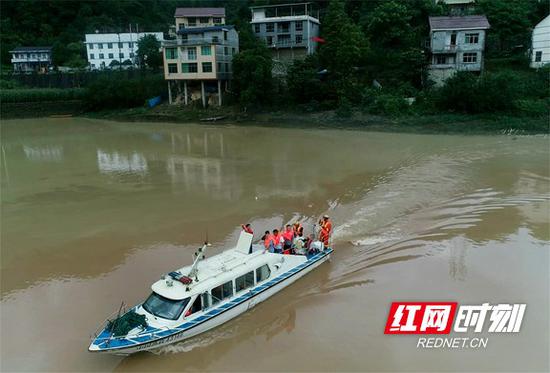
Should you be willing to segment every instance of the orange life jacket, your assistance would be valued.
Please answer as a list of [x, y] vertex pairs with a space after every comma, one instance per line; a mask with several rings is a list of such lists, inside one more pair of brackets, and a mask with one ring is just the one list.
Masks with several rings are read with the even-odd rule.
[[266, 249], [270, 249], [269, 248], [272, 242], [275, 247], [275, 239], [273, 235], [274, 234], [269, 234], [265, 236], [264, 241], [264, 245]]

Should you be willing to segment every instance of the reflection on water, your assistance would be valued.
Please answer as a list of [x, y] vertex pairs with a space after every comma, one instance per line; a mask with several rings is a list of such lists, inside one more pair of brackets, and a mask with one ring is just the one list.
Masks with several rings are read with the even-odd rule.
[[125, 173], [146, 174], [148, 169], [146, 160], [144, 156], [135, 152], [131, 154], [120, 154], [117, 152], [107, 152], [97, 149], [97, 161], [98, 167], [101, 173]]
[[[459, 370], [548, 370], [548, 329], [550, 185], [548, 137], [464, 136], [415, 135], [344, 131], [141, 123], [124, 124], [80, 119], [44, 120], [4, 121], [2, 130], [1, 311], [1, 370], [136, 371], [276, 371]], [[85, 353], [89, 333], [124, 300], [128, 305], [141, 301], [159, 275], [190, 262], [193, 249], [208, 236], [216, 253], [235, 241], [241, 223], [251, 222], [256, 234], [294, 220], [303, 220], [307, 228], [328, 210], [335, 224], [335, 258], [276, 296], [220, 328], [153, 354], [140, 354], [124, 359]], [[522, 332], [510, 339], [491, 337], [491, 353], [475, 353], [464, 359], [452, 351], [418, 352], [409, 338], [388, 338], [382, 334], [389, 302], [401, 300], [455, 300], [461, 303], [506, 302], [529, 304]], [[33, 354], [28, 354], [28, 340], [34, 341]]]

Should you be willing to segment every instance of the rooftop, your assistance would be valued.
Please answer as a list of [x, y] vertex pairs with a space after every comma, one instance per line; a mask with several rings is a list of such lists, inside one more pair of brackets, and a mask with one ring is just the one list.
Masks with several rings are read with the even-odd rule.
[[49, 52], [53, 49], [52, 48], [51, 46], [33, 46], [35, 47], [29, 46], [31, 47], [17, 47], [10, 51], [11, 52]]
[[440, 30], [453, 30], [476, 29], [487, 29], [491, 27], [487, 19], [484, 15], [473, 15], [471, 16], [461, 16], [429, 17], [429, 22], [431, 31]]
[[212, 7], [198, 8], [176, 8], [174, 17], [205, 17], [209, 16], [218, 17], [225, 17], [225, 8], [218, 8]]
[[309, 5], [312, 3], [308, 2], [304, 2], [302, 3], [291, 3], [279, 4], [271, 5], [257, 6], [253, 6], [249, 8], [251, 9], [257, 9], [270, 8], [279, 7], [298, 6]]
[[196, 27], [184, 28], [177, 31], [178, 34], [193, 34], [207, 32], [214, 31], [229, 30], [234, 29], [234, 25], [222, 25], [220, 26]]

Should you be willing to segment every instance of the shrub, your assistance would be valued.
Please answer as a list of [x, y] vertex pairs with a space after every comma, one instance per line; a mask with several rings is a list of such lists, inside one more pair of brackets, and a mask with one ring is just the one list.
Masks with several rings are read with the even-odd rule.
[[88, 89], [87, 103], [90, 109], [95, 110], [121, 108], [128, 108], [142, 106], [148, 98], [164, 95], [166, 88], [162, 75], [151, 75], [134, 79], [115, 79], [111, 76], [103, 77], [89, 84]]
[[550, 111], [550, 100], [547, 98], [546, 100], [542, 99], [526, 99], [516, 100], [514, 103], [514, 108], [517, 113], [521, 115], [536, 117], [544, 117], [549, 115]]
[[372, 114], [380, 114], [393, 116], [409, 113], [409, 105], [402, 95], [390, 91], [386, 91], [382, 89], [368, 88], [364, 90], [362, 97], [362, 103], [365, 110]]

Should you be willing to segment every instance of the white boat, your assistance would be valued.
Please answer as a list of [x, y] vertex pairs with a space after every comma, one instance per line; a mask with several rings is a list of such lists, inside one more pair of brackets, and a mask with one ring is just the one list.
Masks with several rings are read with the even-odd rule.
[[313, 243], [320, 249], [307, 255], [288, 255], [264, 252], [263, 245], [253, 245], [252, 253], [248, 253], [252, 242], [252, 235], [242, 231], [236, 247], [209, 258], [204, 258], [206, 243], [197, 253], [193, 265], [185, 267], [164, 276], [152, 285], [152, 293], [146, 301], [130, 309], [126, 314], [140, 318], [142, 324], [131, 329], [123, 335], [116, 335], [113, 326], [119, 318], [104, 324], [92, 339], [88, 351], [124, 355], [155, 349], [190, 338], [220, 325], [234, 318], [255, 306], [291, 284], [329, 259], [332, 249], [323, 247], [320, 242]]

